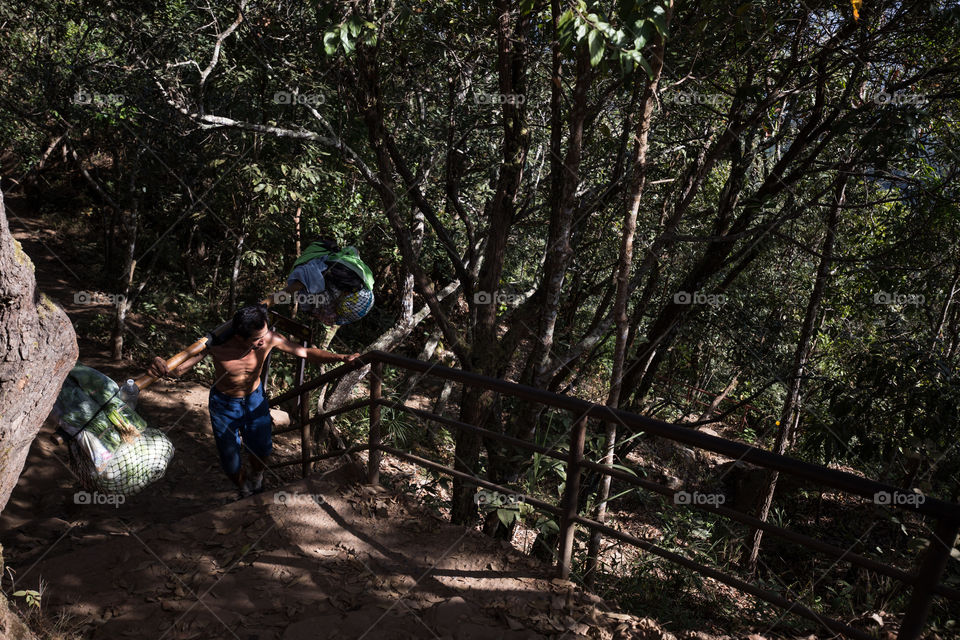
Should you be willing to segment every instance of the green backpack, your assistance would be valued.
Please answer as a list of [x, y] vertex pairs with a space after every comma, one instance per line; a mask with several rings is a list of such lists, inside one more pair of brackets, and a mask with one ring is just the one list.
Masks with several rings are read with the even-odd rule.
[[326, 243], [321, 240], [310, 244], [294, 264], [294, 268], [311, 260], [322, 257], [327, 257], [327, 263], [338, 263], [345, 266], [355, 273], [362, 279], [364, 288], [369, 291], [373, 291], [374, 280], [372, 272], [359, 256], [359, 253], [355, 247], [349, 246], [337, 251], [332, 251]]

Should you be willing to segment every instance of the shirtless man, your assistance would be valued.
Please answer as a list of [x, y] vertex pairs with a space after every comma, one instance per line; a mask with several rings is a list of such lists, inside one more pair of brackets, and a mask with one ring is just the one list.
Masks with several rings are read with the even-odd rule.
[[[268, 353], [275, 348], [314, 363], [349, 362], [360, 354], [343, 355], [301, 346], [269, 330], [266, 306], [252, 305], [239, 309], [234, 316], [227, 338], [217, 342], [210, 342], [204, 350], [171, 370], [162, 358], [156, 357], [148, 370], [154, 377], [180, 376], [208, 354], [212, 356], [215, 369], [215, 381], [209, 395], [209, 411], [221, 466], [237, 487], [241, 498], [263, 490], [263, 471], [266, 465], [266, 459], [272, 450], [272, 422], [267, 401], [260, 383], [261, 371]], [[243, 445], [249, 452], [250, 477], [246, 477], [240, 456]]]

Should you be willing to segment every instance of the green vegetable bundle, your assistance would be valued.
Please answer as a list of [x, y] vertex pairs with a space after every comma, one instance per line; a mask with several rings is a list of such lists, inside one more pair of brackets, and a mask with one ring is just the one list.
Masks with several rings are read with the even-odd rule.
[[77, 364], [64, 383], [54, 407], [53, 414], [62, 430], [70, 437], [71, 458], [85, 489], [108, 494], [132, 495], [163, 476], [174, 450], [172, 443], [161, 431], [148, 428], [146, 422], [118, 398], [119, 387], [113, 380], [90, 368]]
[[101, 492], [113, 494], [133, 495], [163, 476], [174, 451], [173, 443], [160, 430], [147, 428], [135, 438], [119, 445], [112, 456], [98, 472], [97, 477], [98, 488]]

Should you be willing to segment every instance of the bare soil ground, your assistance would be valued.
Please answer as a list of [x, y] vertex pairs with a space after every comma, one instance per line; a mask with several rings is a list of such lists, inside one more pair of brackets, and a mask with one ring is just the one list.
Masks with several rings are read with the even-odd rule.
[[380, 488], [343, 484], [350, 476], [342, 471], [323, 480], [313, 478], [286, 485], [281, 492], [265, 493], [166, 524], [116, 532], [111, 540], [41, 561], [34, 570], [48, 581], [47, 605], [82, 621], [81, 630], [87, 638], [143, 637], [144, 629], [154, 630], [150, 637], [177, 639], [231, 637], [292, 640], [322, 638], [448, 638], [638, 637], [635, 632], [658, 629], [654, 623], [611, 611], [601, 600], [564, 581], [554, 580], [550, 569], [473, 531], [438, 522]]

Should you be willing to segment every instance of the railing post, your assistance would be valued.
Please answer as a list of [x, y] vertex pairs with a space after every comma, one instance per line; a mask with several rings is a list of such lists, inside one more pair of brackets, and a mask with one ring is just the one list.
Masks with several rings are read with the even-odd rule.
[[575, 525], [573, 520], [577, 515], [578, 497], [580, 485], [581, 467], [585, 442], [586, 424], [586, 416], [576, 422], [571, 430], [566, 474], [566, 481], [563, 499], [563, 516], [561, 520], [560, 531], [559, 552], [560, 556], [559, 565], [561, 579], [568, 579], [570, 574], [575, 535]]
[[380, 446], [381, 442], [381, 406], [379, 402], [381, 398], [383, 366], [382, 362], [376, 362], [371, 367], [370, 390], [371, 403], [369, 409], [369, 435], [368, 470], [368, 483], [372, 485], [378, 485], [380, 468], [381, 454]]
[[934, 590], [941, 580], [943, 572], [950, 557], [950, 553], [960, 528], [960, 523], [940, 519], [937, 524], [930, 539], [930, 544], [924, 555], [915, 577], [912, 593], [896, 640], [915, 640], [920, 638], [930, 607]]
[[[301, 429], [301, 455], [302, 477], [306, 478], [309, 472], [310, 465], [308, 461], [310, 457], [309, 436], [309, 392], [303, 392], [298, 397], [298, 410]], [[303, 385], [305, 376], [306, 364], [305, 359], [300, 358], [298, 364], [296, 382], [298, 387]], [[305, 341], [301, 344], [305, 347], [309, 347], [309, 342]]]

